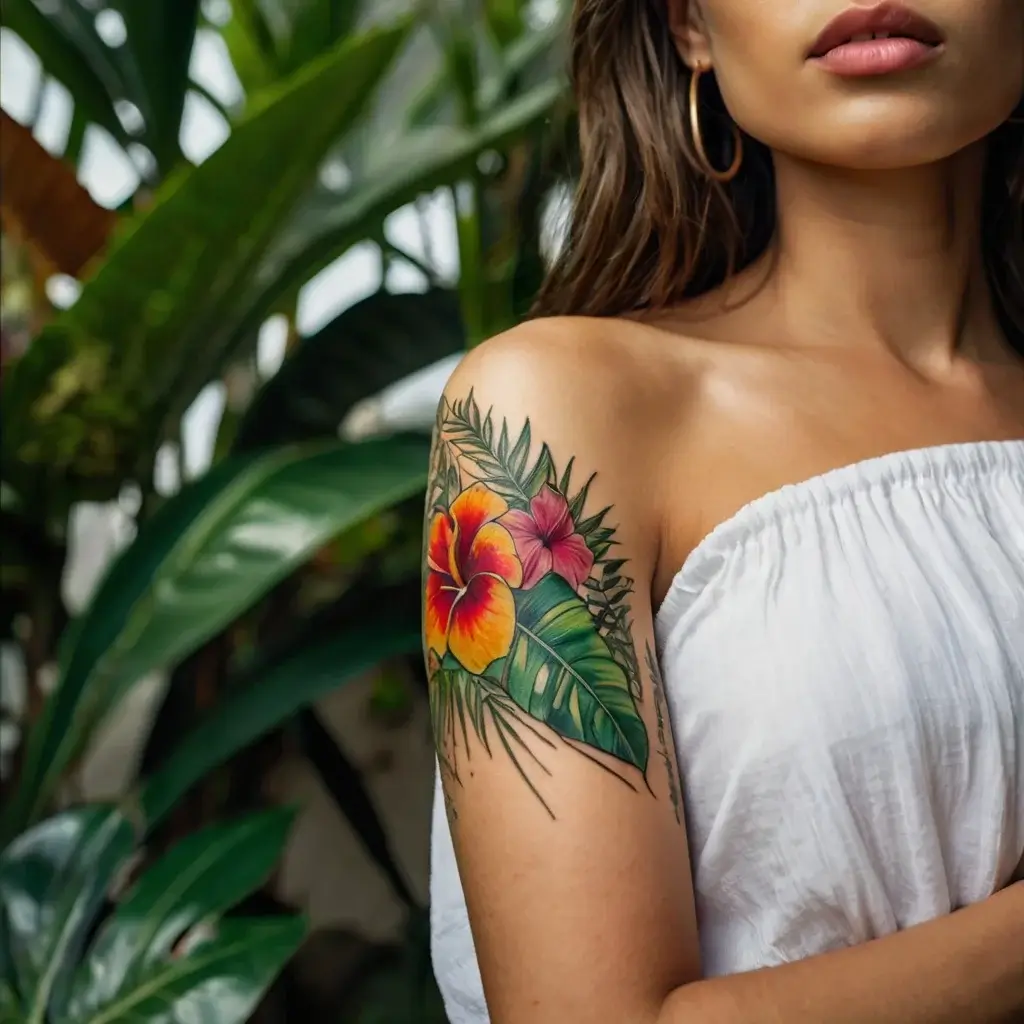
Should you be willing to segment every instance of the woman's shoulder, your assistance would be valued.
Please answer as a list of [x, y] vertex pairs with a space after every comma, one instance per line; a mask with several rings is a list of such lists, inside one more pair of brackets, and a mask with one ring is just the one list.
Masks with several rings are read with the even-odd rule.
[[590, 497], [613, 508], [621, 529], [643, 564], [654, 566], [661, 551], [672, 574], [698, 540], [707, 533], [707, 508], [716, 506], [716, 494], [745, 489], [733, 479], [732, 467], [743, 464], [726, 454], [742, 448], [752, 435], [745, 424], [735, 424], [735, 396], [743, 392], [750, 367], [738, 374], [740, 363], [729, 343], [683, 333], [675, 322], [604, 318], [556, 317], [530, 320], [477, 346], [462, 360], [446, 386], [443, 407], [489, 424], [494, 443], [509, 453], [526, 431], [537, 451], [546, 451], [556, 464], [596, 478]]
[[504, 401], [536, 410], [553, 406], [571, 414], [575, 421], [609, 425], [610, 418], [626, 416], [611, 425], [624, 429], [628, 422], [645, 428], [663, 417], [674, 417], [685, 404], [685, 396], [697, 383], [701, 362], [695, 342], [628, 319], [560, 316], [528, 320], [474, 348], [462, 361], [450, 380], [448, 391], [464, 392], [470, 389], [500, 393]]
[[685, 429], [687, 371], [671, 353], [659, 348], [640, 326], [622, 321], [581, 318], [533, 319], [472, 349], [460, 363], [446, 386], [442, 407], [477, 421], [485, 439], [489, 430], [497, 453], [517, 451], [525, 436], [530, 458], [550, 459], [558, 471], [593, 480], [589, 498], [603, 506], [614, 506], [621, 534], [641, 563], [652, 557], [662, 515], [666, 469]]

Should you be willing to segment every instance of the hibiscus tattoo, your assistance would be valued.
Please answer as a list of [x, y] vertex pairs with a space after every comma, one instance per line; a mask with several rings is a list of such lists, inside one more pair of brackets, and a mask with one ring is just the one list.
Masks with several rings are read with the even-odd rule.
[[595, 559], [582, 536], [576, 531], [566, 498], [549, 485], [545, 484], [538, 495], [531, 500], [529, 513], [516, 510], [509, 511], [503, 521], [514, 542], [516, 551], [522, 561], [524, 573], [522, 583], [524, 590], [533, 586], [552, 570], [570, 583], [576, 591], [590, 575]]
[[624, 572], [625, 560], [614, 557], [615, 531], [606, 521], [611, 508], [587, 509], [591, 478], [574, 489], [572, 459], [559, 475], [547, 445], [534, 452], [529, 421], [513, 441], [505, 421], [497, 429], [490, 413], [482, 415], [472, 394], [461, 402], [443, 402], [438, 415], [428, 491], [425, 537], [424, 630], [435, 733], [444, 780], [459, 782], [460, 762], [468, 757], [471, 732], [489, 755], [499, 749], [512, 760], [526, 783], [552, 813], [535, 783], [535, 774], [545, 772], [542, 751], [564, 742], [632, 787], [645, 783], [649, 749], [647, 730], [638, 710], [640, 675], [631, 635], [630, 600], [634, 583]]
[[425, 627], [428, 648], [440, 657], [449, 649], [461, 666], [471, 673], [480, 673], [509, 650], [514, 633], [515, 609], [512, 588], [523, 584], [522, 564], [509, 530], [496, 520], [508, 513], [508, 503], [478, 482], [460, 493], [453, 502], [447, 514], [441, 510], [433, 516], [428, 533]]

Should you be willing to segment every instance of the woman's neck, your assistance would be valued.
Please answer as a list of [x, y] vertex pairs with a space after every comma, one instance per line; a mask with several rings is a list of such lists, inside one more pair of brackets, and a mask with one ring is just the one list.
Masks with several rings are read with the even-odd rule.
[[767, 292], [773, 296], [791, 337], [810, 343], [852, 345], [886, 351], [928, 376], [949, 370], [958, 354], [970, 353], [983, 360], [1002, 351], [1001, 334], [981, 259], [980, 220], [985, 151], [980, 144], [941, 164], [899, 172], [847, 172], [776, 155], [778, 227], [774, 246], [765, 261]]

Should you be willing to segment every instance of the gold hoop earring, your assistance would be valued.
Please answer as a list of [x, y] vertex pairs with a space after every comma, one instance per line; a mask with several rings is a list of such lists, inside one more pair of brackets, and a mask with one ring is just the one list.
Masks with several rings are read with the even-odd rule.
[[733, 123], [734, 155], [731, 164], [724, 172], [713, 167], [706, 151], [700, 124], [699, 101], [699, 81], [706, 71], [700, 63], [692, 71], [689, 88], [689, 110], [691, 133], [699, 161], [705, 174], [717, 182], [727, 183], [733, 180], [739, 172], [743, 159], [743, 142], [741, 134], [737, 126]]

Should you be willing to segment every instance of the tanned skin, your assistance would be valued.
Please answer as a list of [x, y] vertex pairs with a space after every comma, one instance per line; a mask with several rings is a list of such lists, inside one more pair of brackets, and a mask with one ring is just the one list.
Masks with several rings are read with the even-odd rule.
[[[425, 525], [425, 648], [444, 791], [490, 1013], [493, 1024], [864, 1024], [963, 1024], [1024, 1019], [1024, 886], [1008, 884], [982, 903], [904, 932], [790, 965], [722, 978], [703, 979], [685, 828], [685, 779], [679, 778], [654, 644], [652, 615], [687, 556], [713, 527], [768, 491], [886, 453], [961, 442], [1024, 439], [1024, 370], [1000, 330], [980, 262], [977, 212], [987, 134], [1006, 118], [1024, 89], [1024, 9], [1019, 0], [921, 0], [917, 9], [943, 27], [952, 63], [937, 63], [920, 85], [874, 83], [871, 95], [812, 76], [803, 64], [806, 47], [848, 0], [764, 3], [741, 0], [667, 0], [681, 55], [715, 70], [733, 117], [774, 152], [781, 219], [769, 253], [716, 292], [682, 306], [621, 319], [557, 318], [530, 322], [470, 352], [449, 382], [438, 413]], [[978, 85], [968, 103], [963, 75]]]

